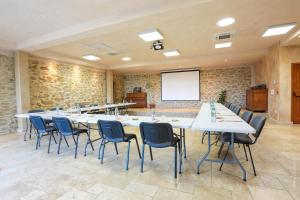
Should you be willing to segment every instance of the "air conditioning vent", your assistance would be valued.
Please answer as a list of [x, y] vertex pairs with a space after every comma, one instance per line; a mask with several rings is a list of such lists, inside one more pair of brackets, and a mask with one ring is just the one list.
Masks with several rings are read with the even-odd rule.
[[220, 33], [215, 35], [215, 39], [216, 41], [223, 40], [231, 39], [233, 35], [231, 34], [233, 33], [228, 32], [226, 33]]

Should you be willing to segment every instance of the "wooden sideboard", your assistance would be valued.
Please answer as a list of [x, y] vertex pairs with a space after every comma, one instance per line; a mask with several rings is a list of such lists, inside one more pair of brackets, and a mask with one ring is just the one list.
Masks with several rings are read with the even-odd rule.
[[126, 97], [126, 101], [131, 102], [137, 103], [136, 104], [131, 106], [129, 107], [136, 108], [146, 108], [147, 106], [147, 93], [146, 93], [140, 92], [142, 93], [127, 93]]
[[246, 106], [247, 110], [253, 111], [266, 112], [268, 109], [268, 89], [266, 88], [251, 88], [246, 91]]

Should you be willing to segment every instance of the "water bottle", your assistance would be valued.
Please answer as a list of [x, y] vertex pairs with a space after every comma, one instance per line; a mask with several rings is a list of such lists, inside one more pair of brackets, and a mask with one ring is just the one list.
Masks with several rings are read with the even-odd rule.
[[151, 118], [153, 122], [155, 119], [155, 109], [151, 109]]
[[118, 112], [118, 107], [116, 107], [115, 110], [115, 118], [118, 119], [119, 111]]
[[59, 115], [59, 107], [56, 107], [56, 115]]

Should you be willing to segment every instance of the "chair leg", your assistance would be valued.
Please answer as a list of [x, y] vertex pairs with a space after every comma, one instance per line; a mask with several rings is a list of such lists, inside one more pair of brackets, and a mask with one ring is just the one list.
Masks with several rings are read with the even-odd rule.
[[245, 152], [246, 161], [248, 161], [248, 158], [245, 146], [245, 144], [243, 144], [244, 154]]
[[139, 146], [137, 138], [135, 138], [136, 143], [138, 151], [139, 157], [141, 160], [141, 155]]
[[69, 145], [65, 136], [63, 136], [66, 143], [69, 148]]
[[118, 156], [118, 152], [117, 143], [114, 143], [116, 153]]
[[100, 143], [98, 154], [98, 160], [100, 160], [100, 156], [102, 147], [103, 145], [103, 140], [105, 139], [102, 139]]
[[76, 159], [77, 157], [78, 145], [79, 135], [81, 134], [77, 134], [77, 136], [75, 144], [76, 145], [75, 148], [75, 154], [74, 158]]
[[152, 149], [150, 145], [149, 147], [151, 160], [153, 160], [153, 158]]
[[222, 142], [218, 152], [218, 157], [219, 159], [224, 146], [224, 142]]
[[130, 151], [130, 145], [131, 141], [129, 139], [128, 144], [127, 152], [126, 165], [126, 170], [128, 170], [129, 163]]
[[250, 147], [250, 145], [247, 145], [248, 147], [249, 152], [252, 165], [254, 173], [255, 177], [256, 175], [256, 169], [255, 168], [253, 159]]
[[53, 132], [52, 136], [55, 143], [56, 144], [57, 144], [56, 137], [55, 139], [54, 133], [55, 132]]
[[226, 160], [230, 147], [230, 146], [229, 144], [225, 155], [222, 162], [220, 167], [219, 170], [220, 172], [222, 170], [222, 166], [223, 166], [225, 160]]
[[178, 144], [178, 150], [179, 154], [178, 152], [179, 156], [179, 174], [183, 173], [182, 172], [182, 154], [183, 146], [182, 148], [180, 141]]
[[[48, 153], [49, 155], [50, 151], [51, 140], [53, 133], [51, 130], [50, 134], [48, 148]], [[54, 136], [53, 135], [53, 137], [54, 137]]]
[[103, 140], [102, 150], [101, 163], [102, 165], [103, 163], [104, 156], [105, 146], [105, 140]]
[[31, 139], [31, 138], [32, 134], [31, 136], [32, 130], [32, 124], [30, 124], [29, 139]]
[[38, 149], [39, 145], [40, 134], [38, 134], [36, 140], [36, 151]]
[[59, 142], [58, 147], [57, 154], [61, 153], [60, 152], [60, 148], [62, 139], [62, 135], [60, 134]]
[[142, 147], [142, 152], [141, 165], [141, 169], [140, 170], [142, 174], [143, 172], [144, 158], [145, 146], [145, 145], [143, 142]]
[[177, 144], [175, 145], [174, 158], [174, 178], [177, 178]]

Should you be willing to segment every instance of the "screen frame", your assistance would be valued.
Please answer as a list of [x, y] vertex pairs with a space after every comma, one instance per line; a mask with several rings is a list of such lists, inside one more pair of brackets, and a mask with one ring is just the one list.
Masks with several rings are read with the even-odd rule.
[[[161, 101], [164, 102], [174, 102], [178, 101], [189, 102], [200, 102], [201, 100], [201, 93], [200, 80], [201, 82], [200, 77], [200, 70], [196, 69], [191, 69], [193, 70], [185, 70], [169, 71], [162, 72], [160, 73], [161, 75], [161, 90], [160, 88], [161, 92]], [[189, 72], [191, 72], [192, 71], [198, 71], [199, 75], [199, 100], [163, 100], [162, 97], [162, 74], [171, 73]]]

